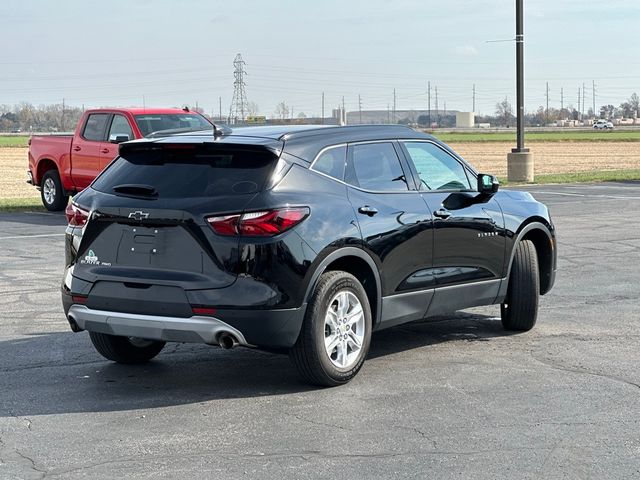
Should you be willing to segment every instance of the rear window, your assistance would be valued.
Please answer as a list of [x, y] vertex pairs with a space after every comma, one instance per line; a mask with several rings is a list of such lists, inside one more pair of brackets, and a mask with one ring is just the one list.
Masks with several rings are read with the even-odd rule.
[[211, 197], [223, 195], [237, 195], [257, 192], [262, 190], [276, 163], [277, 157], [270, 152], [245, 150], [214, 150], [201, 146], [195, 147], [180, 145], [181, 146], [127, 152], [125, 157], [119, 157], [95, 180], [92, 186], [95, 190], [112, 194], [117, 192], [113, 188], [123, 185], [142, 185], [154, 188], [156, 197], [167, 198]]
[[153, 133], [175, 130], [190, 131], [207, 130], [212, 129], [212, 125], [200, 115], [192, 114], [146, 114], [144, 115], [136, 115], [134, 118], [143, 136], [147, 136]]

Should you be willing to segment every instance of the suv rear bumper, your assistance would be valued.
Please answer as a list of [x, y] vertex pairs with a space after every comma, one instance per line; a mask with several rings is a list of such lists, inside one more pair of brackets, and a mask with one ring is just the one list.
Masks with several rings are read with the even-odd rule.
[[300, 332], [307, 304], [297, 308], [287, 309], [217, 309], [215, 317], [197, 315], [186, 317], [143, 314], [92, 309], [84, 305], [73, 303], [70, 295], [63, 291], [62, 299], [65, 311], [73, 331], [85, 330], [120, 336], [129, 336], [157, 340], [218, 345], [218, 338], [221, 333], [228, 333], [236, 338], [238, 344], [277, 351], [287, 350], [294, 345]]
[[220, 334], [228, 334], [234, 337], [239, 345], [248, 346], [254, 346], [247, 342], [242, 332], [215, 317], [201, 316], [194, 316], [187, 318], [164, 316], [157, 316], [106, 311], [90, 309], [83, 305], [71, 305], [68, 314], [69, 321], [75, 323], [80, 329], [119, 336], [136, 337], [153, 340], [195, 343], [205, 343], [217, 346]]

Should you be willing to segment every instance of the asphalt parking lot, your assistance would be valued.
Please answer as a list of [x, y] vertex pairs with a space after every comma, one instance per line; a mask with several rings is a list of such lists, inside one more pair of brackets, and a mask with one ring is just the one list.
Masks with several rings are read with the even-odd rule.
[[200, 345], [171, 344], [152, 364], [127, 368], [104, 361], [93, 349], [86, 333], [72, 334], [64, 318], [58, 291], [62, 273], [64, 216], [49, 214], [0, 214], [0, 479], [227, 478], [543, 478], [640, 478], [640, 183], [610, 183], [590, 185], [556, 185], [528, 187], [534, 196], [549, 205], [559, 233], [559, 270], [555, 288], [543, 298], [537, 327], [527, 334], [507, 335], [500, 326], [498, 307], [472, 309], [435, 322], [414, 323], [374, 334], [370, 355], [362, 371], [351, 384], [335, 389], [312, 389], [301, 382], [287, 357], [243, 349], [228, 351]]

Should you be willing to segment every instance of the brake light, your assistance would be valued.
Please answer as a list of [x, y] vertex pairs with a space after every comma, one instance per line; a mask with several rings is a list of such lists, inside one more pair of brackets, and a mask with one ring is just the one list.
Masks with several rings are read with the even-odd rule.
[[89, 214], [88, 212], [82, 209], [73, 203], [71, 203], [65, 208], [65, 213], [69, 226], [84, 226], [88, 220]]
[[309, 207], [292, 207], [241, 214], [236, 214], [214, 217], [210, 217], [206, 219], [211, 227], [217, 234], [225, 236], [274, 236], [288, 230], [303, 221], [309, 214]]

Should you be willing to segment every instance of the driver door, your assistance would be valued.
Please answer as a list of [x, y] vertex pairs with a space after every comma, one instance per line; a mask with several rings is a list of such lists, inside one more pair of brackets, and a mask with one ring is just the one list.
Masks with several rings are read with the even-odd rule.
[[432, 264], [436, 290], [428, 315], [447, 313], [473, 305], [492, 303], [498, 292], [503, 269], [506, 243], [503, 215], [497, 201], [491, 196], [482, 196], [478, 194], [476, 176], [459, 160], [435, 143], [428, 141], [402, 141], [401, 145], [408, 163], [420, 187], [423, 199], [433, 218], [434, 243]]

